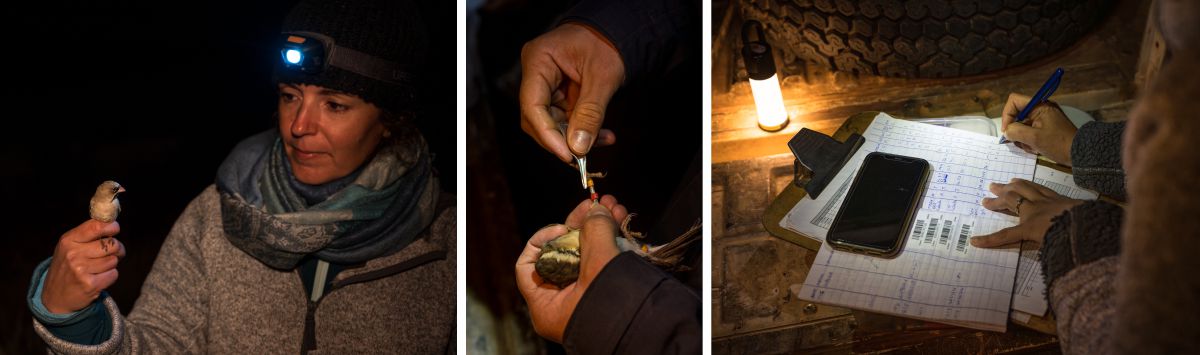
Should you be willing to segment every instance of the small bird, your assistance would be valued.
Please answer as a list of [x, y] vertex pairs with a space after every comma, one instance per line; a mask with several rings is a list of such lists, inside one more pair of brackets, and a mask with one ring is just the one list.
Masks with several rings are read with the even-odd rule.
[[[644, 238], [642, 233], [635, 232], [629, 229], [629, 223], [634, 215], [632, 214], [625, 218], [620, 227], [621, 235], [616, 238], [619, 251], [632, 251], [663, 270], [670, 272], [688, 271], [688, 266], [680, 264], [689, 246], [699, 239], [701, 229], [699, 220], [687, 231], [666, 244], [655, 246], [639, 241]], [[535, 270], [543, 280], [562, 289], [577, 280], [581, 261], [580, 238], [581, 230], [569, 228], [566, 233], [545, 243], [541, 248], [535, 266]]]
[[126, 191], [120, 184], [112, 180], [108, 180], [99, 185], [90, 201], [89, 210], [91, 218], [106, 223], [111, 223], [116, 219], [121, 209], [119, 200], [117, 198], [118, 194]]
[[[117, 195], [125, 190], [120, 184], [112, 180], [108, 180], [99, 185], [89, 203], [89, 210], [91, 218], [105, 223], [110, 223], [116, 220], [121, 209]], [[106, 237], [101, 240], [102, 249], [106, 252], [109, 245], [114, 243]]]

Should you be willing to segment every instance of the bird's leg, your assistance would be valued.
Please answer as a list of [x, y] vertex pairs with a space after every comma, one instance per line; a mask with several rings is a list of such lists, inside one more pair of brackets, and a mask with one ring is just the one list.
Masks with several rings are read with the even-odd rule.
[[596, 173], [587, 173], [587, 177], [586, 184], [590, 194], [590, 198], [593, 206], [598, 203], [599, 199], [599, 195], [595, 191], [593, 178], [603, 178], [607, 175], [604, 173], [598, 172]]
[[629, 229], [629, 225], [633, 217], [636, 216], [636, 213], [629, 213], [626, 217], [621, 223], [620, 228], [622, 235], [630, 239], [640, 239], [644, 238], [644, 233], [635, 232]]

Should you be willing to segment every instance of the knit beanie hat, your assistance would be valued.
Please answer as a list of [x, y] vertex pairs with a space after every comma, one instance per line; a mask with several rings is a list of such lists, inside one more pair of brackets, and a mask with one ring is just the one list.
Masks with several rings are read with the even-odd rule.
[[355, 51], [380, 60], [393, 63], [400, 69], [391, 74], [389, 80], [382, 80], [363, 75], [334, 64], [328, 65], [318, 73], [308, 73], [285, 68], [282, 60], [277, 60], [274, 70], [276, 83], [310, 84], [353, 94], [378, 107], [396, 112], [405, 111], [414, 103], [417, 83], [416, 77], [424, 64], [428, 43], [425, 26], [417, 5], [410, 0], [336, 0], [332, 1], [302, 0], [288, 14], [283, 21], [282, 33], [299, 32], [314, 33], [327, 37], [334, 45]]

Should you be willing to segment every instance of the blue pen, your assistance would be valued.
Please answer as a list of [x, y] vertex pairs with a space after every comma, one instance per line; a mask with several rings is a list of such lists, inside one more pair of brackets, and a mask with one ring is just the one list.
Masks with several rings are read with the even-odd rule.
[[[1062, 68], [1057, 68], [1054, 72], [1022, 110], [1017, 115], [1013, 123], [1019, 123], [1025, 120], [1031, 112], [1034, 107], [1047, 101], [1051, 95], [1057, 88], [1060, 82], [1064, 72]], [[1002, 144], [1009, 142], [1002, 134], [999, 143]]]

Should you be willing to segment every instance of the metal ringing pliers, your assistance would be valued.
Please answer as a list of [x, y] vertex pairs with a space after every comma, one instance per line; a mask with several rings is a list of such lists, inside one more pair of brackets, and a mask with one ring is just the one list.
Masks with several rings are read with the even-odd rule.
[[[576, 155], [572, 152], [571, 154], [574, 158], [578, 169], [580, 174], [581, 183], [581, 187], [585, 190], [589, 188], [588, 183], [587, 160], [587, 156], [580, 156]], [[563, 135], [564, 139], [568, 138], [567, 137], [567, 132], [568, 124], [564, 122], [559, 124], [559, 130]]]

